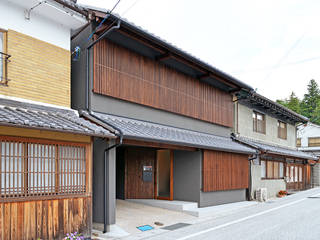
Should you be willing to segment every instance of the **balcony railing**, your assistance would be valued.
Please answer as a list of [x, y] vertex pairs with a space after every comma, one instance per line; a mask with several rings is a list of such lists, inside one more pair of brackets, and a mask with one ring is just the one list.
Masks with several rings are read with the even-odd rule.
[[0, 53], [0, 83], [2, 84], [4, 83], [5, 85], [8, 81], [7, 74], [7, 68], [9, 61], [10, 63], [9, 57], [10, 59], [11, 55], [1, 52]]

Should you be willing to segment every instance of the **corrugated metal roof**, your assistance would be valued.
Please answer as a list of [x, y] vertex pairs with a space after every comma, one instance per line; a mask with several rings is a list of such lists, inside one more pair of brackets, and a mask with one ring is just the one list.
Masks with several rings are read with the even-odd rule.
[[219, 151], [243, 153], [250, 154], [255, 154], [256, 151], [234, 141], [230, 138], [183, 129], [165, 125], [139, 120], [116, 116], [97, 112], [93, 112], [92, 115], [102, 120], [106, 123], [119, 128], [123, 132], [124, 138], [160, 142], [170, 144], [200, 148], [205, 149], [219, 150]]
[[282, 146], [269, 144], [243, 137], [236, 137], [235, 139], [240, 142], [244, 144], [252, 147], [256, 149], [264, 152], [269, 153], [287, 156], [290, 157], [294, 157], [299, 158], [316, 160], [318, 159], [316, 156], [300, 151], [296, 148], [287, 148]]
[[8, 100], [0, 99], [0, 125], [5, 126], [11, 126], [20, 127], [41, 129], [46, 130], [63, 132], [67, 132], [86, 135], [108, 137], [115, 137], [109, 131], [103, 128], [80, 117], [77, 112], [73, 110], [63, 109], [28, 103]]

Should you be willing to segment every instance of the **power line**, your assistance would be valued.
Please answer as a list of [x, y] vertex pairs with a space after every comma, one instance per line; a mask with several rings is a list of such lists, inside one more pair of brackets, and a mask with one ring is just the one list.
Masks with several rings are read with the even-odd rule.
[[289, 66], [294, 65], [302, 64], [306, 62], [318, 60], [320, 59], [320, 56], [316, 56], [318, 57], [313, 57], [300, 60], [292, 62], [290, 62], [276, 66], [276, 65], [264, 67], [251, 69], [247, 70], [237, 70], [231, 72], [233, 73], [242, 73], [251, 72], [264, 71], [276, 69]]

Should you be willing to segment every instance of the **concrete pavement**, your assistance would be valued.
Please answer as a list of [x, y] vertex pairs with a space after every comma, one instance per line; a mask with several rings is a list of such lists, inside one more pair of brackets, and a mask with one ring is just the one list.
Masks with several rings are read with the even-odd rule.
[[320, 239], [320, 230], [319, 226], [320, 220], [320, 188], [315, 188], [286, 197], [282, 199], [279, 199], [240, 210], [231, 214], [219, 218], [209, 219], [172, 231], [163, 232], [153, 237], [149, 236], [143, 239], [160, 240], [185, 240], [189, 239], [193, 240], [198, 239], [210, 240], [229, 239], [245, 240], [256, 239], [279, 239], [283, 240], [308, 239], [313, 240]]

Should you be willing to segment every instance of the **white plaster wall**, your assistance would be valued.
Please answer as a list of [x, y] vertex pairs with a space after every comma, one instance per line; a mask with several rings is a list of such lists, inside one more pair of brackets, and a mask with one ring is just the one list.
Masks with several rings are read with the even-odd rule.
[[0, 0], [0, 28], [6, 30], [10, 29], [30, 36], [41, 40], [55, 45], [65, 49], [70, 50], [70, 28], [66, 27], [40, 15], [33, 11], [30, 20], [26, 20], [24, 13], [25, 8], [19, 6], [14, 4], [14, 3], [3, 0]]
[[[320, 137], [320, 126], [315, 125], [310, 123], [306, 124], [308, 125], [301, 125], [298, 127], [297, 136], [299, 138], [301, 138], [301, 147], [308, 147], [308, 138], [311, 137]], [[318, 147], [311, 147], [307, 149], [310, 150], [319, 150], [320, 148]]]
[[286, 184], [284, 180], [285, 179], [269, 180], [265, 180], [261, 179], [261, 165], [253, 165], [251, 166], [252, 184], [252, 189], [251, 194], [252, 198], [255, 198], [255, 193], [257, 189], [262, 188], [267, 188], [267, 194], [268, 198], [273, 198], [277, 196], [277, 195], [280, 190], [286, 190]]
[[266, 121], [266, 134], [258, 133], [253, 131], [253, 121], [252, 116], [253, 110], [241, 104], [238, 104], [238, 117], [237, 115], [238, 123], [238, 132], [241, 136], [250, 138], [262, 141], [273, 144], [282, 145], [288, 147], [296, 147], [296, 133], [295, 126], [287, 123], [287, 138], [286, 140], [278, 138], [278, 119], [272, 117], [268, 115], [265, 115]]

